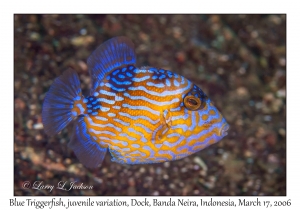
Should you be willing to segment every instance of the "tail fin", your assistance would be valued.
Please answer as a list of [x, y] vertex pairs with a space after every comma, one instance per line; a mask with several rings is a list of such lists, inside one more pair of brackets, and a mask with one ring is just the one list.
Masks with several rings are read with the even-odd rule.
[[69, 69], [63, 73], [60, 77], [56, 78], [51, 86], [49, 91], [46, 95], [43, 105], [42, 116], [42, 120], [46, 134], [50, 136], [56, 134], [66, 127], [68, 123], [70, 123], [78, 114], [72, 110], [74, 106], [74, 102], [81, 99], [81, 94], [80, 83], [79, 78], [75, 70]]

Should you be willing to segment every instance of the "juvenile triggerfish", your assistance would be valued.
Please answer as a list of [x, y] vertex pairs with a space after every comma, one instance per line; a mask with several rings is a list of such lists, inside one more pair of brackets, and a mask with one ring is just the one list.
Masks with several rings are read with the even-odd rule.
[[123, 164], [135, 164], [156, 163], [180, 159], [199, 151], [220, 140], [226, 135], [229, 127], [225, 119], [202, 90], [189, 80], [171, 71], [152, 67], [136, 68], [136, 57], [133, 43], [127, 37], [115, 37], [105, 42], [96, 49], [87, 60], [88, 68], [91, 77], [92, 85], [89, 96], [85, 97], [81, 93], [79, 77], [74, 69], [67, 69], [62, 75], [55, 79], [44, 99], [42, 114], [44, 129], [47, 135], [57, 134], [73, 120], [75, 121], [71, 139], [68, 144], [82, 164], [90, 168], [94, 168], [101, 164], [108, 150], [112, 157], [112, 161]]

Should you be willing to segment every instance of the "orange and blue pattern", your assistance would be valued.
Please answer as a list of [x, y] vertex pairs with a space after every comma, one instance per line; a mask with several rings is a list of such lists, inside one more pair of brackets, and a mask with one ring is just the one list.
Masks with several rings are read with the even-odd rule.
[[74, 130], [69, 145], [81, 162], [87, 167], [94, 168], [101, 164], [108, 149], [112, 157], [112, 161], [124, 164], [132, 164], [155, 163], [180, 159], [205, 148], [210, 145], [219, 141], [225, 136], [229, 126], [224, 118], [201, 89], [186, 78], [167, 70], [150, 67], [137, 68], [133, 44], [127, 37], [116, 37], [99, 46], [88, 59], [88, 66], [92, 81], [92, 88], [89, 96], [85, 97], [81, 94], [79, 78], [76, 72], [70, 68], [64, 74], [55, 80], [45, 98], [42, 116], [45, 132], [49, 135], [55, 134], [62, 130], [70, 121], [75, 120]]

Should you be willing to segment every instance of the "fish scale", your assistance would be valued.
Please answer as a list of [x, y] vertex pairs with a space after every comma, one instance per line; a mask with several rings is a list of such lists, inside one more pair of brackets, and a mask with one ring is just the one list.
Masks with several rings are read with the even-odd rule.
[[[107, 151], [112, 155], [112, 161], [124, 164], [132, 164], [155, 163], [180, 159], [192, 154], [220, 140], [224, 137], [229, 126], [224, 118], [201, 89], [186, 78], [171, 71], [152, 67], [145, 67], [137, 68], [135, 62], [135, 55], [132, 42], [125, 37], [116, 37], [99, 46], [88, 59], [88, 66], [92, 81], [92, 88], [89, 96], [85, 97], [81, 94], [79, 80], [75, 71], [71, 69], [55, 80], [45, 98], [42, 117], [46, 133], [50, 135], [57, 133], [71, 121], [75, 120], [73, 132], [69, 146], [84, 165], [91, 168], [95, 167], [101, 164]], [[62, 89], [70, 95], [66, 98], [58, 91]], [[66, 113], [59, 117], [57, 113]]]

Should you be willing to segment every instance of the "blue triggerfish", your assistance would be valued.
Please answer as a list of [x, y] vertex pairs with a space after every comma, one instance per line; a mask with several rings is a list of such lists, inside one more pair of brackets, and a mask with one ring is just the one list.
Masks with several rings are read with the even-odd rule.
[[112, 161], [123, 164], [135, 164], [156, 163], [180, 159], [199, 151], [219, 141], [226, 135], [229, 127], [225, 119], [202, 90], [191, 81], [171, 71], [152, 67], [136, 68], [136, 57], [133, 44], [127, 37], [115, 37], [105, 42], [96, 49], [87, 60], [88, 68], [91, 78], [92, 84], [89, 96], [83, 96], [81, 91], [79, 78], [75, 70], [71, 69], [66, 70], [62, 75], [55, 79], [44, 99], [42, 114], [42, 120], [46, 134], [51, 135], [57, 134], [73, 120], [75, 121], [72, 136], [68, 144], [82, 164], [89, 168], [95, 168], [102, 163], [107, 151], [112, 155]]

